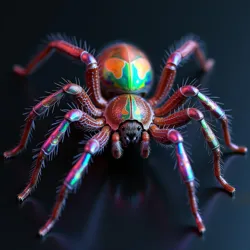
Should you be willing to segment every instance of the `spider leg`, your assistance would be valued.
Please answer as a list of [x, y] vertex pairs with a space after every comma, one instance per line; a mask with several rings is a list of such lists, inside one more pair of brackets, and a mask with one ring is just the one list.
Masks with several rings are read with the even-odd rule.
[[75, 100], [84, 111], [90, 112], [93, 116], [102, 117], [102, 111], [94, 106], [94, 105], [85, 91], [79, 85], [70, 83], [72, 84], [67, 84], [61, 89], [50, 95], [37, 104], [32, 110], [27, 117], [25, 126], [19, 144], [14, 149], [4, 152], [4, 156], [7, 158], [12, 157], [20, 153], [26, 146], [28, 142], [29, 136], [32, 130], [34, 124], [34, 120], [39, 117], [45, 114], [52, 107], [58, 102], [67, 94], [73, 96]]
[[81, 157], [78, 161], [73, 167], [67, 176], [62, 187], [61, 188], [56, 202], [53, 209], [51, 216], [43, 227], [39, 231], [39, 235], [42, 236], [46, 235], [51, 229], [54, 225], [60, 214], [67, 197], [68, 193], [73, 190], [77, 187], [88, 166], [90, 160], [93, 155], [104, 148], [108, 141], [110, 137], [111, 131], [110, 127], [104, 126], [101, 131], [89, 140], [85, 146], [84, 151]]
[[173, 127], [177, 128], [186, 124], [193, 120], [199, 122], [205, 139], [213, 153], [214, 172], [215, 176], [224, 189], [230, 193], [234, 193], [235, 192], [235, 188], [228, 184], [226, 180], [222, 177], [220, 164], [221, 160], [220, 146], [218, 141], [212, 130], [205, 120], [203, 115], [202, 112], [195, 108], [187, 108], [189, 109], [182, 110], [164, 118], [155, 118], [154, 123], [157, 125], [162, 126]]
[[95, 130], [101, 129], [105, 124], [105, 120], [101, 118], [95, 119], [78, 109], [74, 109], [67, 112], [63, 121], [59, 125], [52, 133], [42, 146], [40, 151], [37, 157], [36, 163], [34, 168], [29, 182], [25, 189], [18, 196], [18, 200], [22, 201], [28, 196], [35, 187], [38, 181], [38, 179], [41, 173], [41, 170], [45, 163], [45, 158], [49, 157], [55, 153], [55, 150], [64, 137], [65, 134], [70, 125], [70, 123], [75, 122], [81, 127], [90, 129]]
[[140, 150], [141, 150], [141, 156], [144, 158], [148, 158], [148, 157], [150, 153], [150, 147], [149, 143], [150, 139], [150, 136], [148, 132], [144, 131], [142, 134], [142, 138]]
[[171, 129], [159, 129], [156, 125], [152, 125], [150, 128], [150, 133], [153, 138], [157, 141], [164, 144], [175, 144], [175, 148], [179, 170], [182, 178], [185, 183], [188, 190], [188, 195], [191, 208], [191, 210], [195, 219], [197, 225], [198, 231], [203, 234], [206, 230], [199, 212], [197, 201], [195, 193], [195, 179], [193, 171], [185, 150], [183, 144], [183, 139], [181, 135], [177, 130]]
[[86, 82], [92, 94], [94, 103], [99, 107], [106, 107], [107, 101], [103, 98], [101, 94], [100, 83], [99, 72], [97, 62], [93, 55], [86, 51], [63, 40], [55, 40], [57, 41], [52, 41], [47, 44], [46, 48], [35, 56], [28, 64], [25, 68], [18, 65], [14, 65], [13, 69], [15, 73], [22, 76], [26, 76], [31, 74], [39, 65], [41, 63], [51, 55], [55, 51], [65, 54], [71, 57], [79, 60], [83, 62], [87, 66], [86, 71]]
[[[229, 130], [228, 121], [228, 119], [224, 111], [213, 101], [208, 97], [203, 94], [195, 87], [190, 85], [187, 85], [182, 87], [171, 96], [165, 104], [158, 108], [154, 111], [156, 116], [164, 116], [168, 114], [175, 109], [181, 106], [188, 98], [192, 97], [196, 97], [205, 108], [212, 113], [215, 118], [220, 120], [222, 126], [224, 138], [226, 145], [234, 152], [242, 153], [246, 153], [248, 148], [236, 145], [232, 142]], [[161, 118], [156, 118], [157, 120]]]
[[175, 78], [178, 65], [186, 58], [192, 54], [194, 53], [198, 60], [202, 69], [205, 71], [209, 71], [212, 67], [214, 63], [215, 62], [211, 59], [206, 60], [205, 56], [202, 51], [198, 42], [194, 40], [188, 40], [181, 46], [175, 51], [171, 54], [166, 62], [165, 66], [163, 70], [158, 84], [156, 90], [155, 94], [149, 99], [149, 103], [154, 107], [161, 103], [167, 96], [173, 85]]
[[112, 154], [114, 158], [119, 159], [122, 155], [123, 152], [121, 143], [120, 138], [120, 136], [118, 132], [114, 132], [116, 133], [113, 133], [112, 138]]

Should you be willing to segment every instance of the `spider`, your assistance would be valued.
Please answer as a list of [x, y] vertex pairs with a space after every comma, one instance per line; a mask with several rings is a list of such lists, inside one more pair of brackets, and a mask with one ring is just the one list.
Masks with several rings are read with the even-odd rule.
[[80, 85], [69, 81], [57, 91], [51, 94], [33, 107], [27, 118], [20, 142], [14, 149], [3, 153], [6, 158], [13, 157], [19, 153], [26, 147], [35, 119], [43, 115], [66, 95], [72, 96], [74, 101], [79, 108], [72, 109], [65, 113], [64, 118], [43, 144], [37, 156], [32, 174], [29, 183], [17, 198], [22, 201], [34, 190], [46, 158], [53, 154], [71, 124], [84, 129], [95, 131], [94, 135], [86, 142], [83, 152], [65, 179], [61, 187], [51, 215], [46, 223], [39, 231], [40, 236], [46, 235], [54, 225], [60, 214], [67, 195], [77, 187], [86, 170], [91, 158], [103, 149], [110, 142], [113, 157], [119, 159], [122, 155], [123, 149], [132, 144], [140, 143], [140, 153], [143, 158], [148, 158], [150, 151], [150, 137], [164, 145], [172, 145], [175, 150], [178, 168], [188, 191], [188, 196], [191, 208], [198, 230], [201, 234], [205, 232], [205, 227], [199, 211], [195, 194], [195, 177], [188, 157], [183, 144], [183, 137], [177, 129], [195, 120], [200, 126], [202, 133], [213, 154], [214, 174], [217, 180], [226, 191], [232, 194], [236, 191], [222, 176], [220, 165], [221, 153], [219, 141], [206, 121], [202, 112], [195, 108], [184, 108], [176, 112], [172, 112], [181, 106], [190, 98], [195, 98], [216, 118], [221, 122], [225, 143], [233, 152], [246, 153], [248, 148], [238, 146], [232, 143], [228, 126], [228, 119], [222, 108], [193, 85], [182, 86], [167, 99], [169, 93], [173, 85], [176, 76], [177, 68], [185, 59], [194, 54], [204, 72], [208, 71], [213, 67], [214, 61], [206, 58], [198, 39], [186, 39], [170, 53], [164, 67], [158, 84], [152, 97], [145, 99], [145, 95], [149, 93], [153, 83], [153, 70], [147, 57], [140, 49], [133, 45], [125, 42], [115, 42], [105, 47], [96, 59], [88, 50], [59, 37], [60, 38], [50, 40], [44, 50], [37, 54], [25, 68], [17, 65], [13, 67], [14, 72], [21, 76], [29, 76], [38, 64], [46, 59], [52, 52], [56, 51], [78, 60], [86, 65], [86, 82], [89, 92], [85, 91]]

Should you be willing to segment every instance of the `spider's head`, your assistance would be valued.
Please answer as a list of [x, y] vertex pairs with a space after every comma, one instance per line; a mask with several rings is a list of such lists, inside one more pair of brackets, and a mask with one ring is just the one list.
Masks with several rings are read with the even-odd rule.
[[139, 142], [140, 141], [143, 129], [141, 124], [136, 121], [127, 121], [121, 125], [119, 129], [119, 131], [122, 143], [125, 146], [127, 146], [132, 143], [134, 144]]

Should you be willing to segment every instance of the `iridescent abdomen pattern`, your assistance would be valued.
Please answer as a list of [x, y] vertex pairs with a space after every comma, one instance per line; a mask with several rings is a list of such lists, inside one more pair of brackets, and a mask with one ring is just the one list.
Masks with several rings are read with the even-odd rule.
[[140, 50], [133, 46], [128, 44], [122, 43], [118, 43], [110, 46], [104, 50], [98, 60], [100, 67], [100, 74], [104, 92], [111, 90], [119, 93], [147, 93], [151, 87], [153, 76], [152, 68], [147, 58]]

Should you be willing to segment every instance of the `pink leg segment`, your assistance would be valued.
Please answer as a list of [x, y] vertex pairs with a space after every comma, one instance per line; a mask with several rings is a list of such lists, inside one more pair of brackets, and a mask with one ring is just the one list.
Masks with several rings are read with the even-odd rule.
[[94, 106], [92, 102], [86, 93], [79, 85], [73, 84], [67, 84], [61, 89], [50, 95], [35, 106], [27, 117], [25, 127], [19, 143], [15, 148], [9, 151], [4, 152], [4, 157], [8, 158], [15, 156], [21, 152], [26, 146], [28, 142], [29, 136], [34, 125], [34, 120], [38, 117], [43, 115], [52, 107], [58, 102], [67, 94], [72, 95], [77, 103], [85, 110], [93, 115], [98, 117], [102, 116], [102, 111]]
[[112, 154], [114, 158], [119, 159], [122, 155], [123, 152], [121, 143], [120, 138], [120, 136], [118, 132], [115, 132], [112, 136]]
[[38, 177], [40, 176], [42, 167], [44, 163], [45, 158], [51, 155], [55, 150], [58, 146], [60, 142], [63, 138], [67, 130], [72, 122], [78, 123], [81, 127], [90, 129], [94, 130], [101, 129], [105, 125], [105, 121], [101, 118], [95, 119], [91, 117], [85, 113], [80, 110], [75, 109], [68, 112], [65, 116], [64, 120], [60, 124], [49, 137], [43, 145], [39, 154], [37, 158], [35, 167], [32, 173], [31, 178], [28, 184], [24, 190], [18, 196], [18, 200], [22, 201], [32, 192], [35, 187], [38, 181]]
[[166, 126], [170, 128], [173, 127], [177, 128], [186, 124], [193, 120], [199, 122], [201, 126], [202, 132], [207, 143], [213, 153], [214, 171], [215, 176], [224, 189], [230, 193], [234, 193], [235, 192], [235, 188], [228, 184], [226, 180], [222, 177], [221, 172], [220, 161], [221, 163], [220, 145], [217, 139], [212, 130], [205, 120], [203, 115], [202, 112], [195, 108], [189, 108], [175, 113], [169, 116], [162, 118], [155, 118], [154, 121], [155, 124], [161, 126]]
[[181, 106], [188, 98], [192, 97], [196, 97], [206, 109], [212, 113], [215, 118], [219, 119], [222, 125], [225, 143], [232, 151], [240, 153], [244, 153], [248, 152], [246, 147], [239, 146], [232, 143], [230, 134], [228, 126], [228, 120], [226, 115], [224, 111], [213, 101], [208, 97], [201, 93], [196, 87], [189, 85], [182, 87], [170, 97], [166, 103], [162, 106], [154, 110], [156, 116], [160, 117], [165, 116], [175, 109]]
[[87, 84], [93, 96], [93, 100], [95, 105], [101, 108], [105, 108], [107, 101], [102, 97], [100, 87], [100, 80], [98, 70], [97, 62], [95, 58], [91, 54], [84, 50], [65, 41], [61, 40], [56, 40], [58, 41], [53, 41], [48, 44], [47, 47], [32, 59], [25, 68], [18, 65], [13, 66], [14, 72], [22, 76], [26, 76], [31, 74], [39, 65], [41, 63], [50, 56], [53, 52], [57, 51], [61, 53], [65, 54], [73, 58], [78, 59], [83, 62], [87, 66], [86, 73]]
[[198, 230], [201, 234], [205, 232], [205, 227], [199, 212], [197, 201], [195, 194], [195, 185], [194, 183], [195, 179], [193, 171], [183, 145], [183, 139], [181, 135], [177, 130], [171, 129], [159, 129], [156, 125], [152, 125], [150, 128], [150, 133], [153, 138], [157, 141], [164, 144], [175, 144], [175, 148], [176, 152], [178, 166], [181, 174], [182, 178], [186, 185], [188, 190], [189, 200], [191, 208], [191, 210], [195, 219]]
[[93, 155], [105, 147], [109, 140], [111, 132], [111, 130], [108, 126], [104, 126], [102, 130], [91, 139], [87, 143], [84, 148], [84, 152], [81, 157], [69, 173], [65, 180], [63, 185], [60, 190], [59, 195], [53, 209], [51, 216], [43, 227], [39, 231], [39, 235], [42, 236], [46, 235], [51, 229], [54, 225], [60, 214], [63, 206], [66, 200], [68, 192], [76, 188], [80, 180], [86, 171], [90, 160]]
[[209, 71], [212, 67], [214, 63], [215, 62], [211, 59], [207, 60], [206, 59], [199, 45], [196, 41], [190, 40], [185, 43], [173, 53], [172, 53], [168, 59], [161, 75], [160, 81], [159, 82], [155, 93], [153, 97], [149, 99], [149, 103], [154, 107], [159, 104], [166, 98], [168, 94], [171, 89], [175, 79], [177, 67], [181, 62], [184, 59], [188, 56], [194, 53], [198, 60], [200, 64], [202, 69], [205, 71]]

